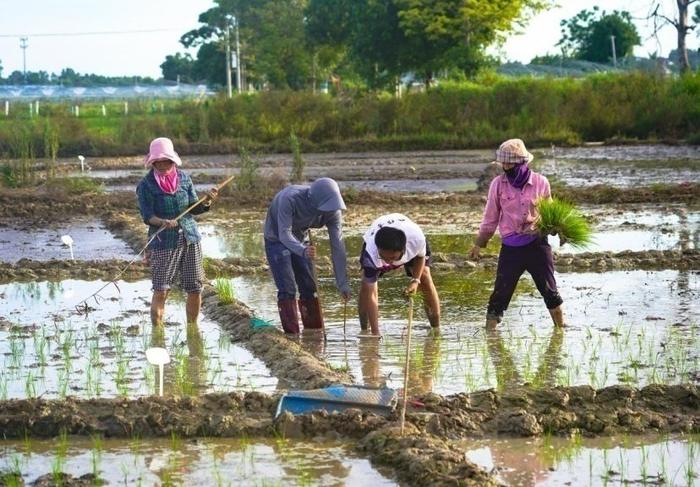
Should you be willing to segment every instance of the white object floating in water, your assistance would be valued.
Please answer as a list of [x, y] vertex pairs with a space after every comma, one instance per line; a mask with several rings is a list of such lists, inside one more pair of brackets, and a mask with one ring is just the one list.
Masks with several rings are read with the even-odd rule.
[[159, 392], [160, 396], [163, 396], [163, 366], [171, 361], [168, 353], [165, 348], [157, 347], [153, 347], [146, 350], [146, 357], [149, 363], [155, 365], [159, 365]]
[[71, 260], [74, 260], [73, 247], [73, 242], [74, 242], [71, 236], [69, 235], [63, 235], [61, 238], [62, 243], [70, 248]]

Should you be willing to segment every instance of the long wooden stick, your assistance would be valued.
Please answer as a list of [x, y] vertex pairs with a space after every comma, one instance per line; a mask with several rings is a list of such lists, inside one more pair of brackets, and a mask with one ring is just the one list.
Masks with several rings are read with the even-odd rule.
[[408, 389], [410, 366], [410, 359], [411, 341], [412, 331], [413, 309], [414, 300], [413, 299], [413, 294], [409, 294], [408, 322], [406, 353], [404, 368], [404, 375], [403, 396], [400, 420], [400, 435], [404, 435], [405, 417], [408, 395]]
[[[317, 276], [316, 262], [316, 258], [315, 256], [312, 260], [311, 258], [312, 275], [314, 283], [316, 290], [316, 298], [318, 301], [319, 308], [321, 315], [323, 314], [322, 302], [320, 293], [320, 289]], [[313, 246], [312, 234], [310, 229], [308, 230], [309, 244], [311, 246]], [[327, 336], [325, 328], [325, 320], [322, 330], [323, 328], [324, 341], [327, 341]], [[323, 320], [322, 315], [321, 318]]]
[[[76, 308], [80, 311], [80, 306], [85, 304], [85, 309], [87, 309], [87, 301], [96, 296], [103, 290], [111, 284], [114, 284], [117, 289], [116, 282], [133, 263], [140, 257], [150, 244], [162, 231], [166, 229], [166, 225], [162, 225], [151, 237], [140, 251], [136, 255], [132, 260], [128, 262], [124, 268], [120, 270], [116, 276], [97, 291], [83, 300], [76, 304]], [[208, 195], [203, 198], [201, 198], [177, 216], [174, 220], [177, 221], [190, 212], [196, 207], [205, 201], [209, 199]], [[218, 192], [235, 178], [234, 174], [215, 187]]]

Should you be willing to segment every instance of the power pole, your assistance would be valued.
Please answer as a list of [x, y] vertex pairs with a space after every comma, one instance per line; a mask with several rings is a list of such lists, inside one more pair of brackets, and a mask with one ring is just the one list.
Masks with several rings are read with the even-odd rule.
[[616, 54], [615, 37], [614, 35], [611, 35], [612, 54], [613, 64], [616, 69], [617, 66], [617, 58]]
[[226, 71], [227, 93], [227, 98], [232, 98], [232, 90], [231, 67], [231, 60], [230, 37], [230, 16], [226, 16], [226, 32], [225, 36], [226, 60]]
[[26, 37], [21, 37], [20, 40], [20, 46], [23, 51], [23, 74], [25, 85], [27, 81], [26, 68], [26, 50], [28, 46], [28, 38]]
[[242, 93], [241, 76], [241, 61], [240, 52], [239, 31], [239, 27], [238, 18], [234, 16], [235, 24], [236, 50], [236, 75], [237, 91], [240, 95]]

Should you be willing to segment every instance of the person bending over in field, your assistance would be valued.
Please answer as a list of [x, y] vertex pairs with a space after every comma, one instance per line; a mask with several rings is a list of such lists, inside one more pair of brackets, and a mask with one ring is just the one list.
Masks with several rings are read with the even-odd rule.
[[379, 336], [378, 280], [384, 273], [403, 266], [407, 276], [411, 278], [405, 292], [412, 295], [419, 288], [424, 296], [424, 306], [432, 329], [438, 332], [440, 324], [440, 304], [438, 294], [433, 282], [430, 270], [430, 247], [420, 227], [404, 215], [396, 213], [381, 216], [374, 221], [364, 235], [364, 241], [360, 257], [360, 262], [362, 269], [362, 279], [358, 302], [359, 317], [362, 331], [371, 330], [372, 335]]

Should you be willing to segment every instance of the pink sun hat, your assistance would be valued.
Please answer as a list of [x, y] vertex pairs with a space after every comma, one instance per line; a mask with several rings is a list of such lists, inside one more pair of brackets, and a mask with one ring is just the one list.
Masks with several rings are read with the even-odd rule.
[[149, 152], [144, 161], [144, 165], [148, 167], [155, 161], [164, 159], [168, 159], [174, 162], [177, 166], [181, 166], [182, 162], [179, 156], [175, 151], [172, 141], [168, 138], [164, 137], [160, 137], [153, 140], [150, 144]]

